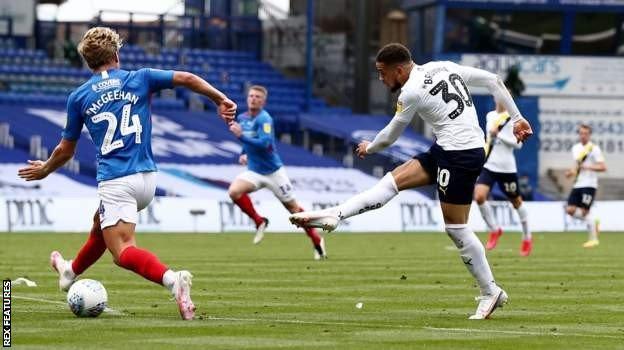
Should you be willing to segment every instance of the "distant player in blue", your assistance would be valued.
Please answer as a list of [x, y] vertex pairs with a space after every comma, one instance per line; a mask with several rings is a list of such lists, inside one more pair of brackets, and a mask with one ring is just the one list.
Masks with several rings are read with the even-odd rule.
[[193, 318], [195, 307], [190, 297], [192, 275], [187, 271], [174, 271], [165, 267], [153, 253], [137, 247], [134, 234], [139, 212], [153, 200], [156, 187], [156, 168], [151, 148], [151, 134], [152, 124], [150, 108], [151, 94], [160, 90], [182, 86], [209, 97], [218, 107], [219, 114], [227, 122], [232, 122], [236, 112], [236, 105], [223, 94], [198, 76], [186, 72], [143, 69], [136, 71], [120, 70], [119, 50], [122, 44], [119, 35], [108, 27], [96, 27], [87, 31], [78, 46], [78, 51], [95, 75], [69, 95], [67, 106], [67, 124], [62, 133], [62, 139], [47, 161], [30, 161], [28, 166], [19, 170], [19, 176], [29, 181], [42, 179], [62, 166], [73, 157], [83, 126], [87, 128], [96, 147], [98, 192], [100, 206], [95, 216], [90, 236], [73, 261], [65, 261], [58, 251], [52, 252], [50, 258], [51, 265], [59, 274], [59, 287], [63, 290], [68, 290], [78, 276], [99, 259], [107, 248], [113, 256], [115, 263], [167, 288], [175, 298], [182, 318], [186, 320]]
[[[240, 174], [231, 184], [229, 188], [229, 194], [233, 201], [256, 223], [256, 233], [253, 241], [256, 245], [263, 239], [265, 230], [269, 223], [268, 219], [259, 215], [256, 211], [248, 194], [264, 187], [270, 189], [274, 194], [291, 213], [296, 213], [304, 211], [293, 197], [293, 187], [287, 175], [282, 162], [277, 152], [275, 144], [273, 122], [272, 118], [264, 108], [268, 93], [266, 87], [255, 85], [249, 88], [247, 99], [248, 110], [237, 117], [237, 122], [230, 123], [230, 131], [243, 143], [243, 152], [239, 159], [239, 164], [247, 165], [248, 170]], [[305, 232], [311, 239], [314, 246], [314, 258], [318, 260], [326, 258], [324, 239], [320, 237], [314, 228], [306, 228]]]

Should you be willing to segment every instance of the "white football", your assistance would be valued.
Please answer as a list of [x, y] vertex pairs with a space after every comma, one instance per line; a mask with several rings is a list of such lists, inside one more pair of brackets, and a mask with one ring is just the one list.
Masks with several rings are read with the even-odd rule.
[[98, 281], [90, 279], [81, 279], [73, 284], [69, 290], [67, 296], [67, 302], [72, 312], [79, 317], [97, 317], [107, 308], [107, 293], [103, 285]]

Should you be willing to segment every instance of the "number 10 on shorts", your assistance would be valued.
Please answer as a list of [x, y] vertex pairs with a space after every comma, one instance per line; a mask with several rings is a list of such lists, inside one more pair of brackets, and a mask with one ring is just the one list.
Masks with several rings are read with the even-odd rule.
[[448, 186], [450, 179], [450, 173], [448, 169], [442, 169], [438, 167], [437, 172], [437, 181], [440, 187], [445, 188]]

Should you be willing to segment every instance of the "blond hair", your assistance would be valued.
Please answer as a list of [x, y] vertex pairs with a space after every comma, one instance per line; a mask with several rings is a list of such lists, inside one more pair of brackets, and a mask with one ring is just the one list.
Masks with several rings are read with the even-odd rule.
[[107, 27], [94, 27], [87, 31], [78, 45], [77, 50], [91, 69], [96, 69], [113, 61], [118, 51], [122, 46], [122, 41], [118, 33]]
[[253, 85], [248, 88], [248, 91], [255, 90], [260, 92], [264, 94], [265, 100], [268, 96], [268, 91], [264, 86], [258, 85]]

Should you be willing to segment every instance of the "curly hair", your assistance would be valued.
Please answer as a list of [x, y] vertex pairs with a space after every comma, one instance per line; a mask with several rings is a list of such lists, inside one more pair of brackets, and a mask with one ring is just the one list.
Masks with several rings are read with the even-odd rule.
[[92, 69], [96, 69], [111, 62], [122, 46], [122, 41], [118, 33], [107, 27], [94, 27], [87, 31], [78, 45], [77, 50], [87, 64]]

